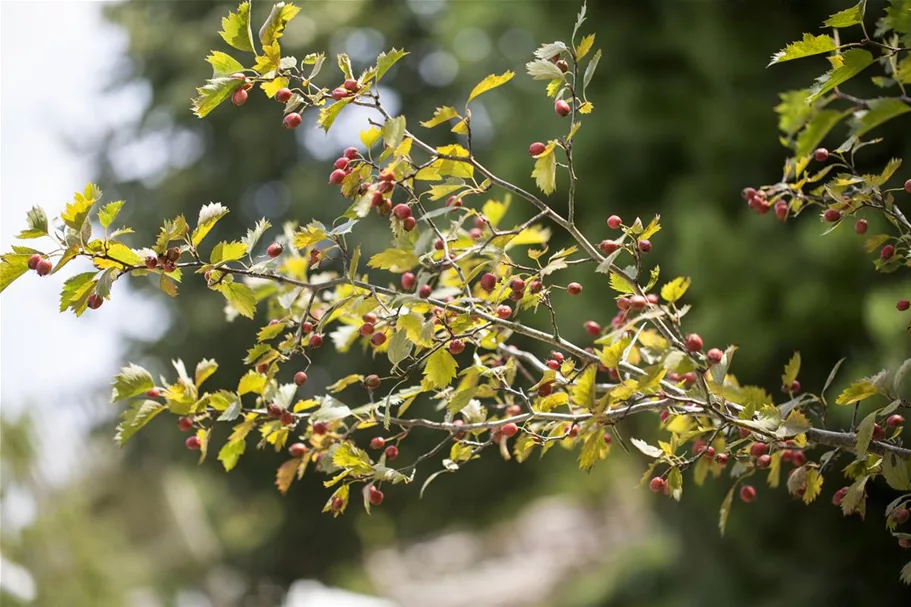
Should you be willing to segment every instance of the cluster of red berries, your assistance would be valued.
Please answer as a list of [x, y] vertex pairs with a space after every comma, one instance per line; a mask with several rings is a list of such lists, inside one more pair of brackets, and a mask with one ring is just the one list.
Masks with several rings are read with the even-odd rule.
[[171, 247], [164, 252], [156, 256], [150, 256], [145, 259], [145, 265], [147, 269], [152, 270], [158, 268], [165, 272], [173, 272], [176, 268], [176, 264], [180, 257], [181, 253], [179, 247]]
[[[365, 337], [369, 337], [372, 344], [377, 347], [382, 345], [386, 342], [387, 338], [386, 334], [382, 331], [377, 330], [378, 317], [373, 313], [367, 313], [362, 316], [362, 324], [359, 328], [359, 334]], [[376, 387], [380, 386], [378, 377]], [[376, 376], [368, 376], [369, 379]], [[368, 388], [372, 387], [368, 384]], [[370, 389], [376, 389], [374, 387]]]
[[345, 149], [342, 156], [335, 160], [333, 164], [334, 168], [329, 177], [329, 184], [341, 185], [345, 177], [354, 170], [355, 162], [359, 155], [358, 149], [350, 147]]

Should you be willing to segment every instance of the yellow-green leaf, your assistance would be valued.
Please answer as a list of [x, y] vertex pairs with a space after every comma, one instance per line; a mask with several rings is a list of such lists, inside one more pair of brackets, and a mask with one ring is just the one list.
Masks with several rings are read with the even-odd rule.
[[585, 57], [591, 49], [594, 43], [595, 39], [595, 34], [593, 33], [589, 35], [582, 38], [576, 50], [577, 58], [581, 59]]
[[210, 262], [214, 264], [237, 260], [242, 258], [247, 252], [246, 245], [241, 242], [235, 241], [233, 242], [220, 242], [214, 247], [210, 255]]
[[424, 370], [424, 385], [430, 389], [439, 389], [448, 385], [452, 379], [456, 377], [458, 365], [454, 357], [445, 348], [440, 348], [428, 357]]
[[254, 52], [252, 32], [250, 24], [250, 3], [246, 1], [238, 6], [237, 13], [231, 13], [222, 19], [222, 29], [219, 33], [225, 42], [231, 46], [239, 50]]
[[797, 379], [801, 365], [801, 357], [799, 352], [795, 351], [794, 355], [790, 359], [785, 368], [782, 377], [782, 384], [785, 388], [789, 388], [793, 382]]
[[841, 405], [846, 405], [861, 401], [878, 394], [876, 387], [869, 380], [863, 379], [855, 382], [846, 388], [836, 399], [836, 404]]
[[430, 120], [419, 123], [425, 128], [433, 128], [453, 118], [460, 117], [459, 113], [453, 108], [448, 106], [444, 106], [436, 109], [433, 116]]
[[591, 364], [578, 376], [575, 384], [572, 388], [571, 393], [573, 403], [580, 407], [589, 408], [593, 407], [595, 396], [595, 382], [597, 371], [597, 365]]
[[280, 2], [273, 6], [269, 16], [264, 23], [259, 32], [259, 39], [264, 46], [270, 45], [282, 36], [286, 24], [300, 12], [300, 8], [290, 3]]
[[806, 32], [802, 39], [788, 45], [782, 50], [773, 55], [767, 67], [777, 63], [833, 51], [836, 47], [834, 39], [830, 36], [826, 34], [815, 36]]
[[419, 263], [419, 259], [415, 254], [410, 251], [399, 249], [388, 249], [372, 256], [368, 262], [369, 267], [388, 270], [394, 273], [402, 273], [411, 269]]
[[477, 85], [474, 88], [469, 95], [468, 102], [470, 102], [481, 94], [500, 86], [511, 80], [515, 74], [511, 71], [507, 71], [500, 75], [489, 75]]
[[535, 180], [537, 185], [545, 195], [549, 195], [555, 191], [556, 187], [556, 156], [554, 152], [555, 144], [550, 142], [543, 153], [537, 155], [532, 175]]
[[192, 234], [191, 241], [194, 246], [198, 246], [217, 222], [229, 212], [228, 208], [219, 203], [209, 203], [200, 209], [197, 225]]
[[295, 247], [302, 250], [314, 245], [327, 238], [327, 233], [323, 225], [317, 222], [313, 222], [308, 225], [299, 229], [294, 236], [294, 243]]
[[606, 458], [609, 452], [609, 446], [604, 439], [602, 432], [596, 430], [588, 435], [585, 439], [581, 448], [579, 458], [579, 465], [580, 469], [587, 471], [591, 470], [595, 463]]
[[670, 303], [674, 303], [682, 298], [689, 288], [691, 281], [688, 277], [678, 277], [662, 286], [661, 291], [661, 297]]
[[223, 282], [218, 285], [217, 289], [223, 294], [230, 306], [240, 314], [249, 318], [253, 318], [255, 314], [256, 298], [252, 289], [244, 283], [234, 282]]
[[204, 117], [226, 100], [232, 96], [244, 83], [241, 79], [228, 77], [212, 78], [202, 87], [197, 88], [197, 96], [192, 101], [192, 109], [195, 115], [200, 118]]

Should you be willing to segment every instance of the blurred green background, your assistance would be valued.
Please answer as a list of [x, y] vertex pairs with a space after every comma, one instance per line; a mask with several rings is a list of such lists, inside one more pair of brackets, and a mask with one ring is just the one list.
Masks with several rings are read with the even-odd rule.
[[[213, 459], [198, 468], [170, 419], [158, 418], [120, 453], [110, 447], [113, 420], [98, 422], [88, 474], [51, 489], [40, 482], [29, 419], [6, 419], [3, 427], [4, 486], [35, 492], [39, 506], [33, 523], [2, 542], [3, 557], [28, 569], [38, 588], [34, 604], [78, 607], [118, 605], [277, 605], [292, 582], [307, 578], [412, 605], [596, 606], [785, 605], [908, 605], [911, 592], [897, 581], [899, 568], [908, 558], [883, 529], [883, 510], [893, 494], [885, 485], [871, 487], [867, 521], [844, 519], [828, 500], [841, 484], [836, 473], [827, 478], [822, 497], [809, 508], [791, 501], [784, 490], [761, 488], [755, 504], [735, 504], [725, 539], [717, 531], [718, 508], [728, 485], [711, 480], [701, 490], [689, 483], [681, 504], [634, 489], [644, 462], [617, 449], [589, 476], [577, 470], [572, 452], [518, 466], [489, 454], [479, 463], [437, 480], [420, 501], [415, 486], [388, 491], [386, 503], [369, 519], [357, 506], [339, 520], [318, 513], [328, 494], [312, 474], [281, 498], [271, 483], [281, 455], [249, 451], [230, 475]], [[595, 32], [604, 56], [588, 93], [596, 108], [575, 144], [580, 222], [594, 242], [608, 236], [605, 217], [663, 216], [650, 261], [661, 266], [663, 276], [691, 275], [689, 326], [713, 345], [739, 344], [733, 370], [741, 381], [779, 390], [781, 368], [796, 348], [803, 354], [802, 385], [818, 390], [838, 358], [848, 357], [839, 382], [897, 364], [909, 355], [909, 340], [893, 302], [910, 287], [900, 276], [878, 276], [848, 225], [822, 238], [823, 226], [810, 216], [785, 224], [750, 213], [739, 197], [740, 188], [778, 180], [783, 159], [773, 109], [780, 91], [807, 86], [826, 66], [823, 58], [764, 69], [770, 55], [849, 4], [841, 1], [591, 1], [584, 32]], [[204, 59], [210, 49], [227, 50], [216, 33], [230, 2], [133, 0], [105, 7], [106, 17], [129, 35], [128, 54], [110, 76], [110, 87], [137, 80], [147, 82], [149, 95], [140, 123], [115, 131], [86, 153], [97, 159], [97, 179], [109, 200], [125, 198], [122, 220], [138, 229], [137, 243], [155, 233], [162, 218], [195, 213], [207, 201], [221, 201], [233, 210], [217, 227], [217, 238], [235, 238], [262, 215], [273, 221], [331, 220], [346, 207], [334, 188], [325, 185], [332, 159], [357, 137], [324, 136], [309, 117], [294, 135], [283, 130], [277, 104], [256, 93], [242, 109], [225, 105], [201, 122], [188, 111], [191, 95], [211, 72]], [[393, 45], [411, 52], [385, 79], [389, 97], [414, 125], [443, 104], [455, 105], [484, 75], [514, 68], [518, 77], [473, 105], [477, 153], [493, 172], [531, 189], [528, 143], [558, 136], [566, 126], [522, 68], [539, 43], [568, 38], [580, 3], [561, 0], [367, 1], [307, 2], [282, 39], [286, 54], [348, 51], [357, 69]], [[189, 280], [173, 302], [148, 289], [168, 309], [168, 330], [154, 343], [134, 343], [132, 357], [162, 371], [178, 355], [190, 364], [217, 355], [226, 384], [242, 372], [241, 359], [261, 322], [223, 322], [220, 297]], [[580, 318], [608, 321], [614, 309], [607, 283], [587, 270], [573, 277], [586, 286], [583, 296], [558, 301], [566, 337], [585, 340]], [[901, 117], [883, 144], [867, 150], [864, 161], [879, 167], [892, 156], [911, 157], [908, 117]], [[130, 142], [160, 138], [167, 157], [153, 172], [135, 171], [124, 149]], [[313, 391], [369, 361], [325, 353], [312, 376]], [[636, 432], [654, 433], [653, 420], [636, 420]], [[253, 9], [257, 24], [269, 10], [260, 0]], [[365, 242], [381, 227], [358, 227]], [[434, 438], [418, 436], [411, 455]], [[443, 130], [427, 139], [445, 142]]]

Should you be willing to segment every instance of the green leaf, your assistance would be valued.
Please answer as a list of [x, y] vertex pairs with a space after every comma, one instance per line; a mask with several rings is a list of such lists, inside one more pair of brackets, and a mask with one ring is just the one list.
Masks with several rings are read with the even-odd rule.
[[805, 483], [805, 490], [802, 499], [805, 504], [810, 504], [820, 495], [823, 484], [823, 475], [819, 473], [819, 470], [815, 468], [808, 468], [806, 472], [804, 483]]
[[871, 412], [857, 425], [854, 451], [856, 455], [856, 460], [861, 461], [865, 459], [873, 434], [876, 412]]
[[678, 277], [662, 286], [661, 291], [661, 297], [670, 303], [674, 303], [683, 297], [691, 284], [691, 280], [687, 277]]
[[245, 439], [230, 441], [224, 444], [220, 450], [217, 459], [223, 463], [225, 471], [231, 471], [236, 465], [245, 450]]
[[241, 242], [235, 241], [233, 242], [219, 242], [213, 249], [210, 255], [210, 263], [215, 264], [238, 260], [242, 258], [247, 252], [246, 246]]
[[587, 67], [584, 73], [583, 82], [583, 96], [585, 91], [593, 78], [595, 71], [596, 70], [602, 54], [600, 48], [592, 58]]
[[99, 212], [98, 217], [101, 225], [105, 230], [112, 224], [124, 204], [124, 201], [113, 201], [104, 206]]
[[432, 128], [444, 123], [451, 119], [461, 117], [457, 111], [453, 108], [448, 106], [444, 106], [436, 109], [433, 116], [430, 120], [419, 123], [426, 128]]
[[390, 68], [407, 54], [404, 50], [398, 50], [394, 48], [387, 53], [385, 52], [380, 54], [377, 59], [375, 81], [378, 83], [388, 71]]
[[827, 72], [816, 79], [814, 85], [810, 88], [806, 103], [812, 103], [830, 91], [846, 82], [874, 63], [874, 56], [868, 51], [861, 49], [849, 49], [840, 56], [840, 65]]
[[394, 150], [400, 145], [404, 136], [406, 129], [406, 120], [404, 116], [400, 116], [395, 118], [391, 118], [386, 121], [382, 129], [383, 140], [388, 147]]
[[802, 40], [794, 42], [788, 45], [784, 49], [773, 55], [770, 62], [767, 67], [782, 62], [828, 52], [835, 50], [836, 46], [834, 39], [830, 36], [825, 34], [814, 36], [808, 33], [805, 33]]
[[590, 363], [578, 377], [571, 390], [571, 395], [573, 403], [584, 408], [592, 408], [595, 401], [595, 383], [598, 366]]
[[237, 282], [223, 282], [218, 285], [217, 289], [223, 294], [230, 306], [240, 314], [249, 318], [253, 318], [255, 314], [256, 300], [253, 290], [245, 284]]
[[447, 386], [452, 379], [456, 377], [458, 365], [453, 356], [445, 348], [440, 348], [429, 356], [425, 365], [424, 372], [424, 385], [430, 389], [439, 389]]
[[861, 401], [878, 394], [878, 391], [871, 381], [863, 379], [855, 382], [848, 387], [836, 398], [836, 405], [846, 405]]
[[873, 129], [898, 116], [911, 111], [911, 106], [899, 99], [895, 98], [881, 98], [868, 101], [867, 105], [867, 109], [861, 110], [855, 113], [851, 123], [854, 135], [860, 137]]
[[213, 67], [213, 78], [218, 78], [230, 76], [235, 73], [240, 73], [244, 71], [244, 66], [230, 55], [220, 51], [211, 51], [210, 55], [205, 59]]
[[295, 233], [294, 240], [294, 246], [299, 249], [303, 250], [320, 242], [328, 237], [326, 230], [324, 225], [318, 222], [312, 222], [306, 226], [301, 228]]
[[722, 537], [724, 536], [727, 521], [729, 516], [733, 501], [733, 496], [737, 486], [736, 484], [730, 488], [725, 497], [720, 508], [719, 515], [719, 530]]
[[788, 388], [797, 379], [801, 365], [801, 357], [799, 352], [795, 351], [795, 352], [785, 367], [782, 377], [782, 385]]
[[179, 215], [173, 220], [165, 220], [158, 236], [156, 240], [154, 249], [159, 252], [164, 252], [171, 241], [183, 238], [189, 232], [189, 227], [183, 215]]
[[255, 224], [254, 228], [248, 230], [247, 234], [241, 241], [246, 247], [248, 251], [252, 251], [265, 232], [267, 230], [271, 227], [271, 223], [263, 217]]
[[116, 428], [114, 440], [121, 447], [138, 431], [156, 416], [167, 408], [163, 405], [155, 401], [147, 400], [141, 403], [134, 403], [121, 415], [122, 421]]
[[609, 281], [610, 283], [610, 287], [621, 294], [631, 294], [635, 292], [635, 285], [626, 275], [615, 271], [616, 272], [611, 272]]
[[856, 512], [860, 512], [862, 517], [865, 512], [865, 488], [866, 482], [870, 479], [869, 475], [862, 475], [849, 487], [848, 491], [842, 501], [841, 506], [843, 514], [847, 516]]
[[457, 392], [448, 402], [447, 407], [450, 413], [455, 414], [459, 412], [474, 398], [478, 391], [478, 386], [471, 386]]
[[262, 394], [266, 387], [269, 379], [263, 374], [250, 369], [239, 381], [237, 392], [242, 396], [245, 394], [250, 393]]
[[841, 111], [829, 110], [819, 110], [812, 118], [796, 139], [795, 154], [798, 158], [808, 156], [815, 150], [825, 137], [831, 130], [835, 126], [845, 117], [850, 114], [850, 110]]
[[882, 474], [889, 486], [898, 491], [911, 491], [911, 462], [902, 458], [893, 452], [888, 452], [883, 455], [882, 464]]
[[833, 14], [823, 23], [824, 27], [841, 28], [848, 27], [862, 23], [863, 19], [866, 0], [860, 0], [857, 5]]
[[319, 118], [317, 124], [320, 127], [326, 132], [328, 132], [341, 111], [353, 100], [353, 97], [350, 97], [337, 101], [329, 106], [320, 108]]
[[387, 356], [394, 367], [399, 365], [403, 361], [411, 354], [413, 347], [413, 342], [408, 338], [407, 334], [403, 329], [395, 332], [389, 340], [387, 348]]
[[40, 206], [33, 206], [27, 213], [26, 219], [28, 228], [20, 232], [16, 237], [19, 239], [30, 239], [42, 237], [48, 235], [48, 221], [45, 211]]
[[556, 156], [554, 152], [555, 144], [550, 142], [543, 153], [537, 155], [532, 176], [536, 180], [536, 184], [544, 194], [549, 195], [555, 191], [556, 187]]
[[204, 117], [208, 114], [223, 102], [231, 97], [235, 91], [242, 87], [244, 82], [238, 78], [222, 77], [208, 80], [205, 86], [197, 88], [197, 92], [198, 96], [192, 100], [192, 109], [195, 115], [200, 118]]
[[562, 71], [553, 62], [548, 59], [537, 59], [530, 62], [526, 63], [526, 71], [534, 80], [558, 80], [563, 81], [564, 75]]
[[84, 311], [88, 296], [93, 290], [94, 285], [92, 283], [97, 273], [93, 271], [75, 275], [66, 280], [61, 291], [61, 297], [59, 311], [63, 312], [71, 307], [77, 315], [81, 313], [80, 307]]
[[221, 204], [213, 202], [203, 206], [200, 210], [197, 225], [192, 234], [191, 239], [192, 244], [197, 247], [218, 221], [228, 213], [229, 209]]
[[[96, 200], [94, 197], [89, 197], [77, 192], [74, 196], [74, 200], [66, 205], [64, 212], [60, 216], [66, 226], [71, 228], [77, 232], [81, 232], [82, 228], [88, 217], [90, 209]], [[90, 185], [85, 189], [88, 191], [90, 187], [95, 187]]]
[[493, 74], [488, 76], [477, 85], [474, 88], [471, 92], [466, 103], [470, 103], [475, 98], [484, 93], [500, 86], [511, 80], [514, 77], [515, 73], [509, 70], [500, 75]]
[[196, 387], [198, 388], [210, 377], [214, 374], [218, 367], [218, 363], [212, 359], [203, 359], [196, 365], [194, 380]]
[[28, 271], [28, 260], [31, 255], [23, 255], [10, 253], [0, 257], [0, 293], [14, 281]]
[[112, 385], [112, 402], [116, 402], [122, 400], [134, 397], [145, 392], [154, 387], [154, 382], [150, 373], [144, 368], [132, 363], [126, 367], [122, 368], [120, 373], [115, 376]]
[[579, 459], [579, 469], [586, 471], [590, 471], [597, 462], [605, 459], [609, 452], [609, 446], [605, 441], [602, 432], [597, 430], [592, 432], [586, 437], [580, 450]]
[[231, 13], [222, 19], [222, 29], [219, 33], [225, 42], [236, 49], [244, 51], [255, 52], [250, 21], [250, 2], [245, 1], [238, 6], [237, 14]]
[[300, 12], [300, 8], [290, 3], [280, 2], [273, 6], [269, 16], [264, 23], [259, 32], [259, 38], [264, 47], [270, 45], [282, 37], [285, 25]]
[[368, 262], [368, 266], [372, 268], [389, 270], [394, 273], [403, 273], [413, 268], [419, 263], [419, 259], [415, 254], [410, 251], [402, 249], [388, 249], [372, 256]]

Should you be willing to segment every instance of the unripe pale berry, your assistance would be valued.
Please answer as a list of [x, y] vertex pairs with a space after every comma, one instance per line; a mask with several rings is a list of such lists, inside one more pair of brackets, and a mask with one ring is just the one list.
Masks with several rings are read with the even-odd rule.
[[276, 100], [281, 103], [285, 103], [289, 101], [293, 95], [292, 91], [288, 88], [281, 88], [276, 92], [275, 97]]
[[497, 279], [495, 275], [491, 273], [486, 273], [481, 276], [480, 284], [483, 289], [487, 291], [491, 291], [496, 287]]
[[303, 385], [307, 382], [308, 378], [307, 372], [302, 371], [298, 371], [294, 376], [294, 383], [299, 386]]
[[901, 299], [896, 304], [896, 309], [902, 312], [907, 311], [911, 306], [911, 302], [905, 299]]
[[717, 364], [721, 362], [723, 358], [724, 352], [717, 348], [713, 348], [708, 351], [706, 355], [707, 361], [711, 364]]
[[385, 333], [379, 332], [373, 334], [371, 338], [371, 343], [375, 346], [379, 347], [385, 343], [387, 338]]
[[581, 293], [583, 289], [582, 285], [576, 282], [572, 282], [567, 285], [567, 292], [571, 295], [575, 296]]
[[47, 275], [52, 271], [53, 265], [51, 261], [45, 258], [42, 258], [37, 262], [36, 267], [36, 271], [39, 276], [43, 276]]
[[612, 253], [618, 249], [619, 245], [616, 241], [605, 239], [599, 243], [599, 249], [603, 254], [608, 255]]
[[664, 478], [659, 477], [655, 477], [650, 480], [649, 487], [652, 492], [656, 493], [663, 492], [665, 489], [667, 484]]
[[825, 148], [817, 148], [813, 153], [814, 159], [819, 162], [825, 162], [829, 157], [829, 151]]
[[891, 428], [895, 428], [903, 425], [904, 419], [902, 415], [897, 414], [893, 414], [888, 417], [886, 421], [886, 425]]
[[503, 425], [500, 429], [500, 431], [505, 437], [510, 438], [517, 434], [519, 430], [518, 426], [514, 423], [509, 423]]
[[178, 419], [178, 427], [181, 431], [186, 432], [190, 430], [193, 426], [193, 418], [184, 416]]
[[703, 342], [702, 337], [694, 333], [687, 335], [685, 343], [687, 350], [691, 352], [697, 352], [702, 350], [703, 346]]
[[554, 108], [557, 115], [563, 117], [568, 116], [571, 112], [571, 107], [566, 101], [561, 99], [556, 101]]
[[622, 220], [618, 215], [613, 215], [608, 218], [607, 222], [608, 226], [612, 229], [619, 229], [622, 224]]
[[834, 209], [827, 209], [823, 216], [825, 221], [832, 223], [839, 221], [841, 219], [842, 215], [841, 211]]
[[389, 445], [391, 446], [386, 447], [384, 453], [387, 460], [394, 460], [399, 455], [399, 451], [398, 447], [394, 445]]
[[449, 352], [454, 355], [457, 355], [463, 352], [465, 348], [465, 343], [460, 339], [453, 339], [448, 346]]
[[232, 103], [236, 106], [241, 106], [247, 101], [248, 97], [248, 93], [244, 88], [240, 88], [233, 93], [232, 98]]
[[638, 241], [637, 246], [638, 250], [643, 253], [649, 253], [652, 248], [651, 242], [646, 239]]
[[185, 441], [185, 445], [187, 449], [192, 450], [196, 450], [200, 449], [201, 445], [200, 439], [195, 435], [188, 437]]
[[42, 258], [40, 254], [34, 254], [28, 258], [27, 267], [31, 270], [35, 270], [38, 264]]
[[583, 323], [583, 327], [589, 335], [596, 336], [600, 334], [601, 330], [601, 326], [596, 322], [590, 320]]
[[413, 291], [416, 285], [416, 277], [414, 273], [410, 272], [406, 272], [402, 274], [400, 281], [402, 288], [407, 291]]
[[863, 219], [859, 219], [855, 225], [855, 229], [856, 233], [862, 235], [866, 233], [868, 229], [868, 224], [867, 220]]
[[411, 211], [410, 207], [406, 204], [401, 204], [401, 203], [394, 206], [392, 211], [395, 216], [399, 219], [404, 219], [411, 216]]
[[314, 348], [319, 348], [323, 343], [323, 339], [322, 335], [318, 334], [312, 334], [309, 339], [308, 343], [309, 347]]
[[432, 292], [432, 287], [428, 284], [423, 284], [419, 289], [418, 296], [423, 299], [429, 298]]
[[298, 128], [302, 122], [302, 118], [300, 114], [295, 112], [293, 112], [286, 115], [283, 120], [283, 127], [288, 130], [292, 130]]
[[748, 503], [752, 502], [756, 497], [756, 491], [754, 487], [750, 485], [743, 485], [740, 490], [739, 495], [742, 502]]
[[542, 153], [546, 150], [546, 145], [541, 142], [534, 142], [529, 147], [529, 154], [532, 156], [536, 156]]
[[375, 506], [378, 506], [382, 504], [384, 497], [383, 492], [378, 489], [374, 486], [371, 486], [368, 492], [368, 497], [371, 504]]
[[886, 262], [894, 256], [895, 248], [892, 244], [888, 244], [883, 246], [880, 253], [881, 258]]
[[505, 304], [500, 304], [496, 309], [496, 313], [499, 318], [503, 319], [507, 319], [511, 316], [512, 312], [512, 308]]
[[271, 258], [275, 258], [281, 255], [283, 251], [283, 245], [276, 242], [269, 245], [267, 249], [267, 255]]

